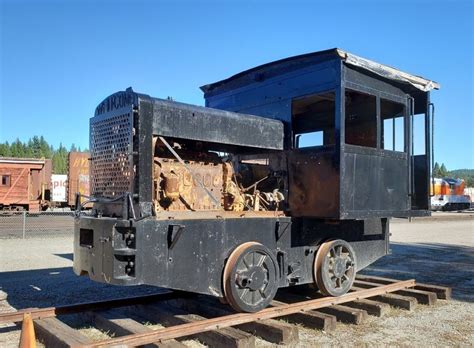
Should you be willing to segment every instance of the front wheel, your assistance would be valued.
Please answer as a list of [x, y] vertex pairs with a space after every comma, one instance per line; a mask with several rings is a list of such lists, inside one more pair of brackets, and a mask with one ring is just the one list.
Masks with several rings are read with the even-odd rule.
[[340, 296], [346, 294], [351, 288], [355, 279], [356, 271], [356, 256], [354, 251], [348, 242], [339, 239], [325, 242], [319, 247], [315, 258], [313, 271], [316, 284], [322, 294], [329, 296]]
[[248, 242], [240, 245], [233, 251], [228, 259], [224, 269], [223, 278], [223, 287], [225, 298], [234, 310], [241, 312], [256, 312], [268, 306], [274, 298], [278, 288], [278, 266], [275, 258], [270, 250], [261, 244], [256, 242]]

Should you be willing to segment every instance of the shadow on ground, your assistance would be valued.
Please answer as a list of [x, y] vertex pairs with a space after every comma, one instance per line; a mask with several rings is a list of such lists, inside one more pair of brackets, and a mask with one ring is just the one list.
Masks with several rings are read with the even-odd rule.
[[161, 288], [146, 286], [122, 287], [93, 282], [87, 277], [80, 277], [75, 275], [71, 267], [66, 267], [62, 268], [54, 268], [22, 271], [6, 272], [0, 273], [0, 289], [7, 293], [8, 297], [7, 300], [10, 305], [18, 309], [32, 307], [38, 307], [57, 306], [81, 302], [89, 302], [122, 297], [137, 296], [156, 293], [162, 291]]
[[363, 274], [378, 275], [403, 280], [415, 278], [419, 283], [428, 283], [452, 287], [453, 291], [453, 298], [462, 301], [474, 302], [474, 248], [466, 246], [430, 243], [416, 244], [392, 243], [391, 246], [392, 254], [381, 259], [362, 271]]
[[62, 253], [58, 254], [53, 254], [56, 256], [64, 258], [68, 260], [74, 261], [73, 260], [73, 253]]

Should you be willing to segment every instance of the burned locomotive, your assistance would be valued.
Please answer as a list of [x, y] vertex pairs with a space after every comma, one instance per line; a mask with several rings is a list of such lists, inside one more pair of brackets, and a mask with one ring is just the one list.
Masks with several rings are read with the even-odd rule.
[[[408, 217], [428, 215], [432, 145], [431, 128], [434, 108], [430, 100], [430, 90], [439, 88], [438, 83], [335, 49], [275, 61], [249, 70], [204, 87], [206, 108], [154, 98], [128, 90], [111, 95], [98, 106], [90, 124], [92, 214], [82, 215], [78, 202], [74, 246], [74, 271], [97, 281], [120, 285], [146, 284], [222, 297], [237, 311], [255, 312], [265, 307], [272, 301], [278, 288], [313, 283], [324, 295], [339, 296], [349, 291], [357, 272], [389, 252], [389, 221], [391, 217]], [[415, 121], [422, 127], [417, 133], [422, 139], [420, 149], [414, 147]]]

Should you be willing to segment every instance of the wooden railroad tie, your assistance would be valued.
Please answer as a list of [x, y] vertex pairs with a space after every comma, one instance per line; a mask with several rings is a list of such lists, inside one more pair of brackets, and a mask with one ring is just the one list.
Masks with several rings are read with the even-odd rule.
[[408, 280], [391, 284], [378, 286], [374, 288], [349, 293], [339, 297], [328, 297], [316, 299], [274, 307], [267, 308], [255, 313], [241, 313], [228, 315], [210, 319], [187, 323], [156, 330], [152, 332], [148, 333], [137, 334], [114, 338], [103, 341], [95, 342], [89, 347], [99, 347], [107, 345], [141, 345], [146, 344], [160, 340], [183, 337], [210, 331], [216, 330], [251, 322], [280, 317], [292, 314], [326, 307], [386, 293], [408, 288], [415, 286], [415, 280]]
[[[140, 298], [120, 299], [58, 307], [26, 309], [11, 313], [0, 314], [0, 323], [22, 322], [20, 347], [35, 347], [36, 339], [48, 346], [61, 347], [77, 346], [86, 347], [98, 347], [114, 345], [144, 345], [148, 347], [181, 348], [187, 346], [180, 341], [187, 339], [195, 339], [211, 347], [255, 347], [255, 335], [272, 344], [297, 345], [299, 341], [297, 323], [307, 327], [330, 331], [335, 329], [337, 321], [354, 324], [361, 324], [369, 315], [380, 316], [384, 315], [390, 306], [413, 310], [417, 303], [433, 305], [437, 299], [451, 299], [451, 288], [426, 284], [418, 284], [413, 280], [399, 281], [388, 278], [359, 275], [349, 293], [339, 297], [322, 297], [315, 289], [301, 288], [291, 288], [280, 291], [270, 307], [255, 313], [236, 313], [229, 307], [220, 303], [214, 298], [177, 292], [169, 292]], [[83, 312], [96, 329], [113, 334], [114, 338], [98, 341], [94, 341], [80, 332], [61, 321], [55, 315], [63, 315]], [[142, 323], [146, 322], [161, 324], [164, 328], [152, 329]]]

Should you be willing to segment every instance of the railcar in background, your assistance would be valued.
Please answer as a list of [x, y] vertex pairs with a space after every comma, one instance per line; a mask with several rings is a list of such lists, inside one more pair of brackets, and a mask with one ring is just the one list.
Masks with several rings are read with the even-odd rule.
[[42, 211], [48, 209], [50, 204], [52, 161], [48, 159], [16, 158], [10, 158], [0, 157], [0, 210], [7, 211], [21, 211], [25, 210], [35, 212]]
[[[69, 152], [67, 166], [68, 170], [67, 174], [52, 174], [52, 160], [48, 159], [16, 158], [0, 158], [0, 210], [7, 211], [19, 211], [24, 210], [34, 212], [57, 208], [72, 208], [75, 204], [76, 192], [84, 196], [89, 196], [89, 164], [90, 152]], [[91, 205], [85, 205], [86, 209]]]
[[67, 186], [67, 205], [72, 208], [75, 204], [76, 194], [78, 193], [82, 196], [89, 196], [90, 191], [89, 172], [89, 166], [90, 152], [70, 152], [68, 155], [68, 163]]
[[463, 179], [447, 178], [433, 178], [431, 188], [431, 209], [437, 211], [449, 211], [470, 209], [471, 204], [471, 196], [465, 193], [465, 182]]

